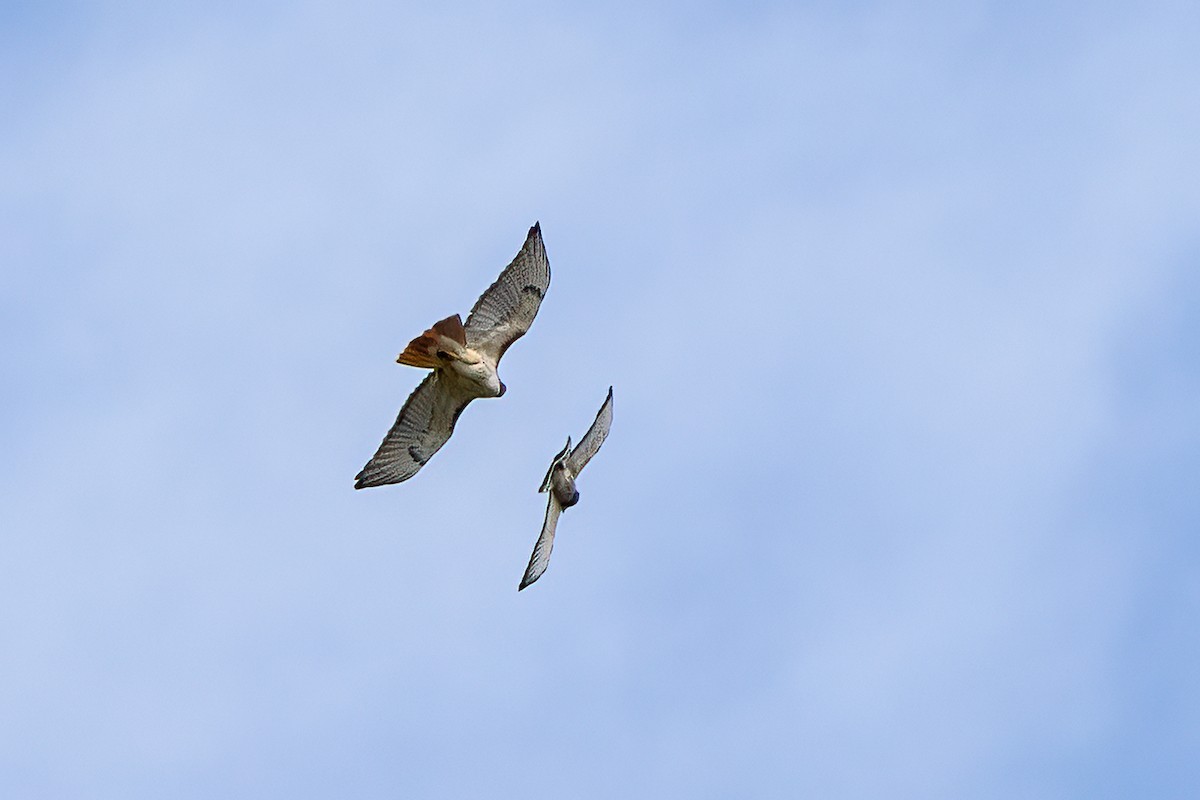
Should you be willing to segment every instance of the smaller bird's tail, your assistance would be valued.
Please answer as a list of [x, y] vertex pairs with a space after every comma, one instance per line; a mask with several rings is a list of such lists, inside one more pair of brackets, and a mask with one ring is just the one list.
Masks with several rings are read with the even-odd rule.
[[422, 368], [437, 368], [450, 359], [458, 358], [466, 345], [465, 331], [460, 316], [456, 314], [436, 323], [421, 335], [411, 341], [397, 359], [397, 363]]

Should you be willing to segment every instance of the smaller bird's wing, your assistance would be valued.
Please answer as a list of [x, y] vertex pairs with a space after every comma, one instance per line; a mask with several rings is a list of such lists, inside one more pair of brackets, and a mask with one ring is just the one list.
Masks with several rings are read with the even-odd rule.
[[502, 272], [498, 278], [478, 299], [464, 326], [468, 345], [493, 358], [497, 363], [511, 344], [527, 332], [536, 315], [550, 283], [550, 269], [542, 238], [539, 224], [535, 223], [521, 249], [513, 260]]
[[612, 406], [613, 402], [612, 387], [610, 386], [607, 397], [588, 431], [567, 457], [567, 468], [576, 476], [598, 451], [608, 435], [612, 420]]
[[429, 374], [411, 394], [400, 411], [396, 420], [373, 457], [356, 476], [356, 489], [402, 482], [414, 476], [421, 468], [449, 439], [459, 416], [473, 396], [456, 385], [455, 381], [438, 369]]
[[562, 508], [555, 497], [553, 492], [550, 492], [543, 527], [532, 554], [526, 570], [519, 586], [519, 592], [539, 579], [548, 567], [557, 524]]
[[554, 468], [559, 461], [564, 458], [570, 450], [571, 444], [571, 438], [568, 436], [566, 444], [564, 447], [552, 460], [543, 481], [540, 486], [538, 492], [546, 492], [550, 490], [551, 486], [551, 479]]

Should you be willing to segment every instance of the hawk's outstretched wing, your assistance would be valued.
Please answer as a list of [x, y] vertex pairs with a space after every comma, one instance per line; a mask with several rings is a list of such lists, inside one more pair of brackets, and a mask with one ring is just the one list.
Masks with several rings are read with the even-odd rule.
[[376, 453], [356, 477], [355, 489], [402, 482], [414, 476], [435, 452], [442, 447], [451, 435], [460, 413], [474, 397], [442, 370], [435, 370], [412, 392], [399, 413], [396, 421], [383, 440]]
[[613, 398], [611, 385], [607, 396], [593, 423], [587, 432], [567, 457], [567, 466], [573, 475], [578, 475], [583, 468], [598, 451], [608, 435], [612, 420], [612, 406]]
[[532, 554], [528, 565], [519, 587], [519, 592], [540, 578], [548, 566], [553, 544], [558, 519], [562, 510], [553, 492], [550, 492], [543, 528]]
[[542, 483], [539, 488], [539, 493], [546, 492], [551, 490], [551, 480], [554, 469], [558, 462], [564, 458], [570, 450], [571, 446], [571, 438], [568, 436], [566, 444], [562, 450], [553, 458]]
[[499, 277], [478, 299], [465, 324], [468, 346], [492, 357], [497, 363], [511, 344], [527, 332], [536, 315], [550, 282], [550, 269], [540, 230], [540, 224], [534, 223], [520, 251]]

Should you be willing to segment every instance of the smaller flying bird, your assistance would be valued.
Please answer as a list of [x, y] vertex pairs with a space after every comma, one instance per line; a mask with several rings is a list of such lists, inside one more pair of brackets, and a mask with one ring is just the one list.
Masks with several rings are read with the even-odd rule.
[[569, 436], [565, 447], [554, 458], [538, 492], [549, 492], [549, 497], [543, 527], [519, 587], [519, 592], [539, 579], [547, 568], [551, 553], [558, 519], [562, 511], [578, 503], [580, 496], [575, 484], [575, 480], [584, 467], [598, 451], [608, 435], [612, 420], [613, 387], [609, 387], [607, 396], [590, 428], [576, 447], [572, 450]]
[[526, 333], [533, 322], [550, 283], [550, 270], [539, 223], [531, 227], [522, 248], [493, 284], [478, 298], [465, 324], [457, 314], [440, 321], [411, 341], [397, 359], [398, 363], [432, 370], [411, 394], [373, 457], [356, 476], [356, 489], [402, 482], [416, 474], [449, 438], [462, 411], [476, 397], [500, 397], [507, 391], [497, 372], [498, 364], [510, 345]]

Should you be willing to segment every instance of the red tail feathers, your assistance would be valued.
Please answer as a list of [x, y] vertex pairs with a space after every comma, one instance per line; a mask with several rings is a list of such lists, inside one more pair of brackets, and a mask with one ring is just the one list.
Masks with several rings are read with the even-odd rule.
[[466, 343], [465, 331], [460, 316], [456, 314], [436, 323], [420, 336], [412, 340], [398, 357], [397, 362], [406, 365], [422, 368], [436, 368], [443, 365], [445, 361], [458, 357]]

